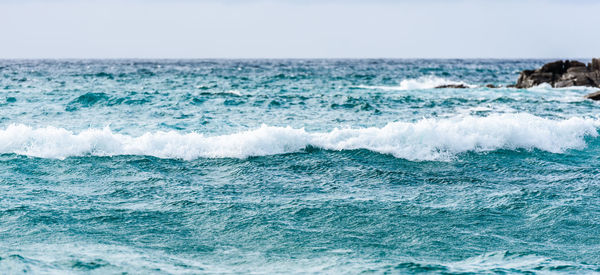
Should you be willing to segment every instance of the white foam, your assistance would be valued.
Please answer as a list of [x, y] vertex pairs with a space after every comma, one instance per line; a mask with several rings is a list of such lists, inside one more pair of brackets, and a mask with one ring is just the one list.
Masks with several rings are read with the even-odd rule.
[[241, 91], [237, 90], [226, 90], [228, 91], [224, 91], [223, 93], [228, 94], [230, 94], [238, 96], [242, 96], [242, 95]]
[[575, 117], [561, 120], [543, 118], [524, 113], [512, 114], [494, 114], [484, 117], [465, 115], [442, 119], [425, 119], [415, 122], [392, 122], [381, 128], [336, 129], [326, 132], [308, 132], [303, 129], [284, 127], [263, 126], [257, 129], [222, 136], [206, 136], [200, 133], [160, 132], [147, 133], [140, 136], [131, 136], [112, 132], [108, 127], [103, 129], [89, 129], [76, 133], [60, 128], [51, 127], [35, 128], [20, 124], [13, 124], [0, 131], [0, 153], [10, 153], [47, 158], [60, 158], [89, 155], [102, 156], [127, 155], [148, 155], [163, 158], [176, 158], [190, 160], [198, 158], [240, 158], [298, 152], [309, 146], [332, 150], [345, 150], [364, 149], [410, 160], [450, 160], [460, 153], [471, 151], [480, 152], [502, 149], [537, 149], [555, 153], [561, 153], [568, 149], [581, 149], [586, 146], [585, 136], [597, 137], [600, 123], [597, 119]]
[[442, 265], [447, 267], [451, 273], [488, 273], [500, 270], [521, 271], [549, 273], [554, 273], [549, 271], [559, 268], [571, 267], [578, 270], [575, 273], [587, 274], [592, 273], [597, 274], [593, 270], [595, 269], [593, 265], [589, 265], [571, 262], [560, 261], [534, 255], [523, 255], [510, 253], [506, 251], [497, 251], [473, 257], [461, 261], [444, 264]]
[[424, 76], [414, 79], [408, 79], [402, 80], [398, 86], [374, 86], [360, 85], [355, 87], [366, 89], [392, 90], [414, 90], [431, 89], [440, 86], [445, 85], [456, 84], [454, 85], [462, 84], [469, 87], [475, 87], [474, 85], [470, 85], [463, 82], [458, 81], [454, 81], [447, 79], [434, 76]]
[[[550, 101], [555, 101], [568, 103], [575, 102], [588, 101], [584, 96], [589, 93], [597, 91], [597, 88], [580, 86], [557, 88], [553, 88], [550, 84], [546, 83], [542, 83], [542, 84], [526, 89], [513, 92], [522, 95], [544, 99]], [[516, 92], [518, 91], [524, 91], [522, 92]]]
[[453, 272], [479, 272], [497, 269], [511, 269], [524, 270], [533, 269], [549, 263], [549, 259], [532, 255], [511, 255], [504, 251], [500, 251], [496, 252], [493, 252], [469, 258], [462, 261], [446, 264]]
[[583, 86], [578, 86], [564, 87], [556, 88], [552, 87], [549, 83], [541, 83], [541, 84], [528, 88], [527, 89], [527, 90], [534, 91], [543, 91], [554, 90], [563, 91], [567, 90], [582, 91], [597, 91], [598, 89], [597, 87]]

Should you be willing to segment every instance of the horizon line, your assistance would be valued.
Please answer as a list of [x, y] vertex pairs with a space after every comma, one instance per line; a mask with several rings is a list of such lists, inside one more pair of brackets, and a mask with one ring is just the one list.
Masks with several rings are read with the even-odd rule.
[[562, 60], [592, 59], [597, 57], [0, 57], [0, 60], [4, 61], [9, 60], [536, 60], [549, 60], [553, 59]]

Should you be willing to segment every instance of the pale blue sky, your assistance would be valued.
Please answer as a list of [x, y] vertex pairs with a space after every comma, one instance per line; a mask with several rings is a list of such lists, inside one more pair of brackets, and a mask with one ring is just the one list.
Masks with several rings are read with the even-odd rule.
[[386, 0], [264, 1], [243, 0], [217, 1], [166, 0], [84, 1], [65, 0], [55, 1], [24, 1], [0, 0], [0, 58], [299, 58], [380, 58], [530, 58], [587, 57], [600, 56], [600, 36], [598, 32], [600, 1], [517, 0], [491, 1], [464, 0], [458, 1], [426, 0], [422, 1], [411, 0], [399, 1]]

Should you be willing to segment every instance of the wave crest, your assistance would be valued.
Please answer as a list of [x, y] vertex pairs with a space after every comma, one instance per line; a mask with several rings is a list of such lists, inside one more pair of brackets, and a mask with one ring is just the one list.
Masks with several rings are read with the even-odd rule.
[[391, 90], [389, 91], [400, 90], [413, 90], [432, 89], [444, 85], [457, 85], [462, 84], [469, 87], [475, 87], [474, 85], [470, 85], [466, 83], [447, 79], [434, 76], [425, 76], [414, 79], [408, 79], [402, 80], [398, 86], [376, 86], [360, 85], [356, 87], [366, 89]]
[[568, 149], [580, 149], [586, 147], [585, 136], [598, 137], [599, 120], [577, 117], [561, 120], [553, 120], [522, 113], [520, 114], [494, 114], [486, 117], [468, 116], [461, 116], [445, 119], [425, 119], [415, 122], [392, 122], [381, 128], [335, 129], [328, 132], [308, 132], [304, 130], [287, 127], [262, 126], [257, 129], [227, 135], [213, 136], [206, 136], [200, 133], [158, 132], [147, 133], [136, 137], [112, 132], [108, 127], [101, 129], [88, 129], [78, 133], [55, 127], [33, 128], [20, 124], [13, 124], [0, 131], [0, 153], [10, 153], [47, 158], [60, 158], [89, 155], [102, 156], [127, 155], [148, 155], [163, 158], [176, 158], [190, 160], [198, 158], [241, 158], [298, 152], [309, 146], [330, 150], [347, 150], [364, 149], [410, 160], [450, 160], [458, 154], [469, 151], [482, 152], [503, 149], [537, 149], [555, 153], [561, 153]]

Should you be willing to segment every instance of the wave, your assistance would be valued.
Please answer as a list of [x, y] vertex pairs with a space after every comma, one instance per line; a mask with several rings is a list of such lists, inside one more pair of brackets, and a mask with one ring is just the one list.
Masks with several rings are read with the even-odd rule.
[[569, 149], [583, 149], [586, 145], [585, 136], [597, 137], [600, 121], [595, 119], [574, 117], [568, 119], [556, 120], [539, 117], [525, 113], [514, 114], [494, 114], [484, 117], [465, 115], [444, 119], [425, 119], [415, 122], [392, 122], [381, 128], [335, 129], [328, 132], [308, 132], [303, 129], [270, 126], [264, 125], [257, 129], [232, 134], [216, 136], [206, 136], [200, 133], [180, 133], [175, 131], [146, 133], [140, 136], [132, 136], [113, 132], [107, 127], [100, 129], [88, 129], [77, 133], [61, 128], [50, 127], [34, 128], [20, 124], [13, 124], [0, 131], [0, 153], [9, 153], [46, 158], [56, 158], [60, 159], [71, 156], [83, 156], [146, 155], [164, 158], [173, 158], [189, 160], [200, 158], [241, 158], [299, 152], [310, 146], [330, 150], [349, 150], [364, 149], [410, 160], [451, 160], [458, 154], [469, 151], [482, 152], [503, 149], [537, 149], [554, 153], [561, 153]]
[[126, 105], [142, 105], [150, 102], [150, 99], [143, 97], [133, 97], [129, 96], [119, 97], [112, 97], [105, 93], [101, 92], [88, 92], [74, 99], [67, 104], [65, 110], [70, 112], [99, 105], [109, 106], [125, 104]]
[[[484, 87], [480, 85], [469, 84], [461, 81], [457, 81], [434, 76], [424, 76], [418, 78], [402, 80], [399, 85], [395, 86], [373, 85], [362, 85], [354, 86], [354, 88], [380, 90], [396, 91], [409, 90], [417, 90], [432, 89], [444, 85], [458, 85], [462, 84], [470, 88]], [[555, 88], [548, 83], [543, 83], [523, 90], [538, 92], [544, 92], [553, 91], [562, 92], [566, 91], [589, 92], [597, 91], [598, 87], [578, 86]], [[509, 88], [513, 90], [518, 88]]]
[[512, 253], [508, 251], [496, 251], [487, 253], [456, 262], [440, 263], [431, 263], [409, 262], [400, 264], [396, 266], [396, 270], [404, 270], [413, 273], [461, 273], [475, 274], [484, 273], [536, 273], [540, 272], [545, 273], [567, 273], [586, 274], [599, 272], [598, 266], [573, 262], [561, 261], [530, 254]]
[[414, 79], [408, 79], [402, 80], [398, 86], [374, 86], [362, 85], [356, 86], [357, 88], [366, 89], [391, 90], [389, 91], [400, 90], [414, 90], [431, 89], [439, 86], [446, 85], [457, 84], [462, 84], [469, 87], [475, 87], [475, 85], [471, 85], [463, 82], [451, 80], [434, 76], [424, 76]]
[[239, 96], [243, 96], [242, 92], [238, 90], [226, 90], [222, 91], [219, 91], [203, 92], [200, 94], [207, 95], [230, 95]]
[[525, 90], [534, 91], [546, 91], [550, 90], [563, 91], [567, 91], [571, 90], [576, 91], [587, 91], [585, 92], [597, 91], [598, 89], [597, 87], [583, 86], [579, 86], [563, 87], [557, 88], [553, 87], [548, 83], [541, 83], [541, 84], [528, 88]]

